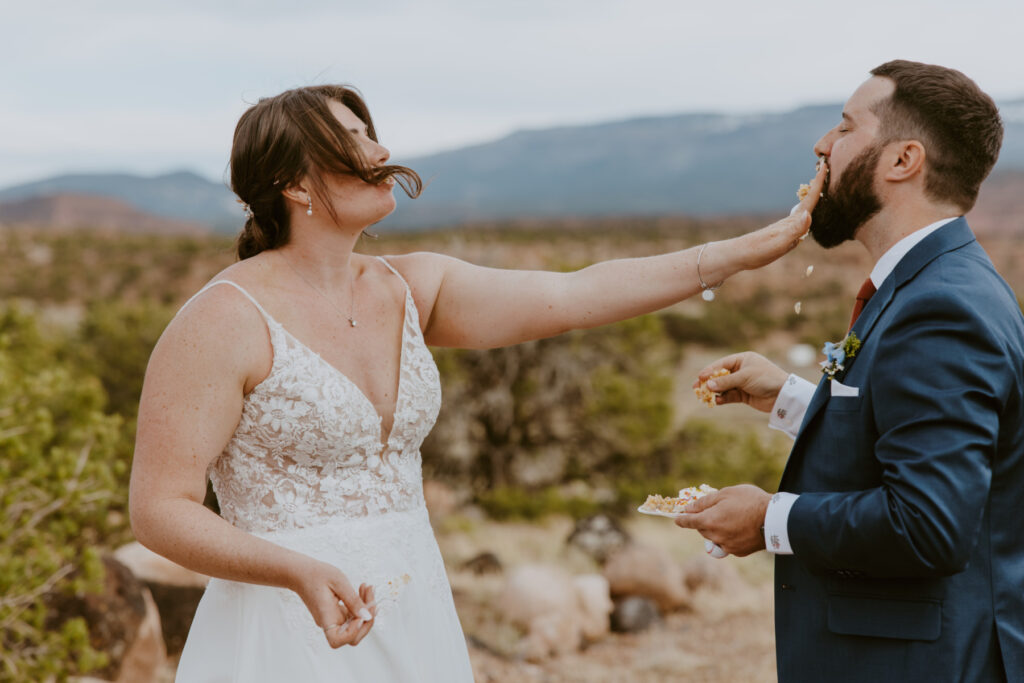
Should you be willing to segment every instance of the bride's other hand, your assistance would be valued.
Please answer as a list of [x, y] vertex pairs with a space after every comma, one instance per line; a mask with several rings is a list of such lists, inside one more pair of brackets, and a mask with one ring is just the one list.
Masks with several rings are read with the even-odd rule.
[[327, 563], [313, 560], [311, 564], [301, 567], [296, 573], [296, 581], [293, 589], [302, 599], [318, 626], [322, 628], [328, 643], [333, 649], [346, 645], [355, 645], [366, 635], [373, 623], [373, 615], [367, 607], [364, 598], [368, 587], [364, 584], [360, 586], [360, 593], [354, 589], [348, 579], [339, 569]]
[[367, 605], [370, 612], [374, 619], [369, 621], [364, 621], [358, 631], [356, 637], [352, 643], [353, 646], [358, 645], [361, 640], [365, 637], [371, 628], [377, 615], [378, 607], [375, 603], [375, 597], [373, 585], [365, 584], [361, 584], [359, 591], [360, 597], [365, 605]]
[[738, 238], [737, 248], [744, 254], [743, 267], [748, 270], [762, 267], [776, 260], [796, 247], [809, 230], [811, 223], [811, 214], [819, 199], [828, 174], [827, 163], [820, 163], [806, 195], [794, 208], [789, 216], [763, 228]]
[[[745, 403], [763, 412], [770, 412], [788, 376], [786, 372], [759, 354], [749, 351], [724, 357], [712, 363], [700, 371], [693, 387], [698, 388], [705, 380], [709, 389], [720, 394], [715, 400], [718, 405], [730, 403]], [[731, 373], [720, 377], [712, 377], [713, 373], [723, 368]]]

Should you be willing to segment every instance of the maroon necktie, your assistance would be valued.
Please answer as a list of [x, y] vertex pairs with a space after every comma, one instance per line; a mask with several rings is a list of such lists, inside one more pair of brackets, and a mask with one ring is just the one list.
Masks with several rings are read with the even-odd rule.
[[849, 328], [853, 327], [868, 301], [877, 290], [869, 276], [863, 284], [858, 292], [853, 310]]

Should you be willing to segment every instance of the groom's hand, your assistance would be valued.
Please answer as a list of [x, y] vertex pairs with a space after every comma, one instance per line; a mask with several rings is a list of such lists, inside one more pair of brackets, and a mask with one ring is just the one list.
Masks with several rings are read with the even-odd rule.
[[[724, 357], [707, 366], [699, 372], [694, 388], [699, 387], [706, 379], [708, 388], [720, 394], [715, 401], [718, 405], [743, 402], [763, 412], [770, 412], [789, 374], [759, 354], [749, 351]], [[719, 377], [711, 378], [714, 372], [723, 368], [729, 370], [730, 374]]]
[[682, 528], [695, 529], [704, 537], [718, 545], [727, 553], [739, 556], [745, 556], [765, 548], [763, 529], [766, 510], [772, 495], [752, 485], [740, 485], [725, 488], [697, 499], [685, 507], [686, 512], [675, 519], [675, 523]]

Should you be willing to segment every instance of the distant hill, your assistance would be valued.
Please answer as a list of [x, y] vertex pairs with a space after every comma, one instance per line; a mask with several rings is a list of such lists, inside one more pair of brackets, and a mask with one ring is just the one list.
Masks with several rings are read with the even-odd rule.
[[23, 226], [59, 230], [92, 229], [125, 232], [171, 234], [200, 234], [209, 231], [205, 224], [157, 216], [145, 213], [125, 202], [107, 197], [82, 194], [60, 193], [0, 203], [0, 225]]
[[77, 174], [57, 176], [0, 190], [0, 204], [24, 199], [62, 194], [102, 196], [120, 200], [145, 213], [186, 222], [201, 224], [216, 230], [235, 231], [240, 227], [241, 208], [235, 201], [235, 197], [224, 184], [214, 182], [186, 170], [150, 177], [127, 174]]
[[[795, 203], [795, 188], [813, 174], [812, 143], [839, 120], [841, 104], [807, 106], [783, 113], [740, 115], [696, 113], [517, 132], [489, 143], [400, 161], [416, 169], [428, 184], [421, 198], [411, 202], [398, 190], [399, 206], [383, 227], [418, 228], [473, 221], [531, 217], [542, 218], [682, 214], [698, 216], [779, 212]], [[148, 213], [179, 220], [201, 222], [219, 231], [234, 232], [242, 225], [242, 211], [227, 187], [185, 171], [150, 178], [128, 175], [68, 175], [0, 190], [0, 203], [64, 192], [84, 193], [118, 198]], [[1008, 130], [994, 180], [1007, 171], [1024, 171], [1024, 99], [1000, 104]], [[1005, 201], [1024, 201], [1024, 187], [1005, 191]], [[1011, 174], [1006, 182], [1016, 184], [1020, 178]]]
[[[697, 114], [644, 118], [602, 124], [520, 132], [491, 143], [415, 159], [409, 162], [430, 184], [418, 200], [403, 202], [387, 223], [414, 227], [442, 222], [519, 216], [684, 214], [697, 215], [735, 214], [786, 210], [796, 202], [795, 189], [813, 175], [814, 158], [811, 149], [816, 140], [840, 120], [841, 104], [805, 107], [784, 113], [740, 116]], [[997, 170], [1024, 169], [1024, 99], [1002, 105], [1007, 131]]]

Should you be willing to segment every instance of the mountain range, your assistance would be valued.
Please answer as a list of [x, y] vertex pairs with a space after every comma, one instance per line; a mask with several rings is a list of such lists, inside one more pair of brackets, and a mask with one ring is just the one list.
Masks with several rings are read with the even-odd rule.
[[[839, 120], [841, 104], [805, 106], [788, 112], [741, 115], [699, 113], [637, 118], [605, 123], [520, 131], [491, 142], [411, 159], [394, 160], [416, 169], [427, 184], [421, 197], [413, 201], [398, 190], [399, 206], [383, 227], [418, 228], [503, 219], [682, 214], [701, 216], [783, 211], [795, 203], [795, 188], [814, 174], [813, 143]], [[152, 177], [123, 174], [89, 174], [63, 175], [0, 190], [0, 222], [34, 222], [22, 208], [19, 221], [12, 221], [10, 203], [68, 194], [110, 198], [144, 213], [185, 226], [200, 224], [217, 231], [234, 232], [243, 224], [242, 210], [224, 183], [212, 182], [188, 170]], [[992, 179], [1003, 178], [999, 197], [1012, 204], [1024, 195], [1020, 171], [1024, 171], [1024, 103], [1023, 99], [999, 103], [1006, 127], [1004, 145]]]

